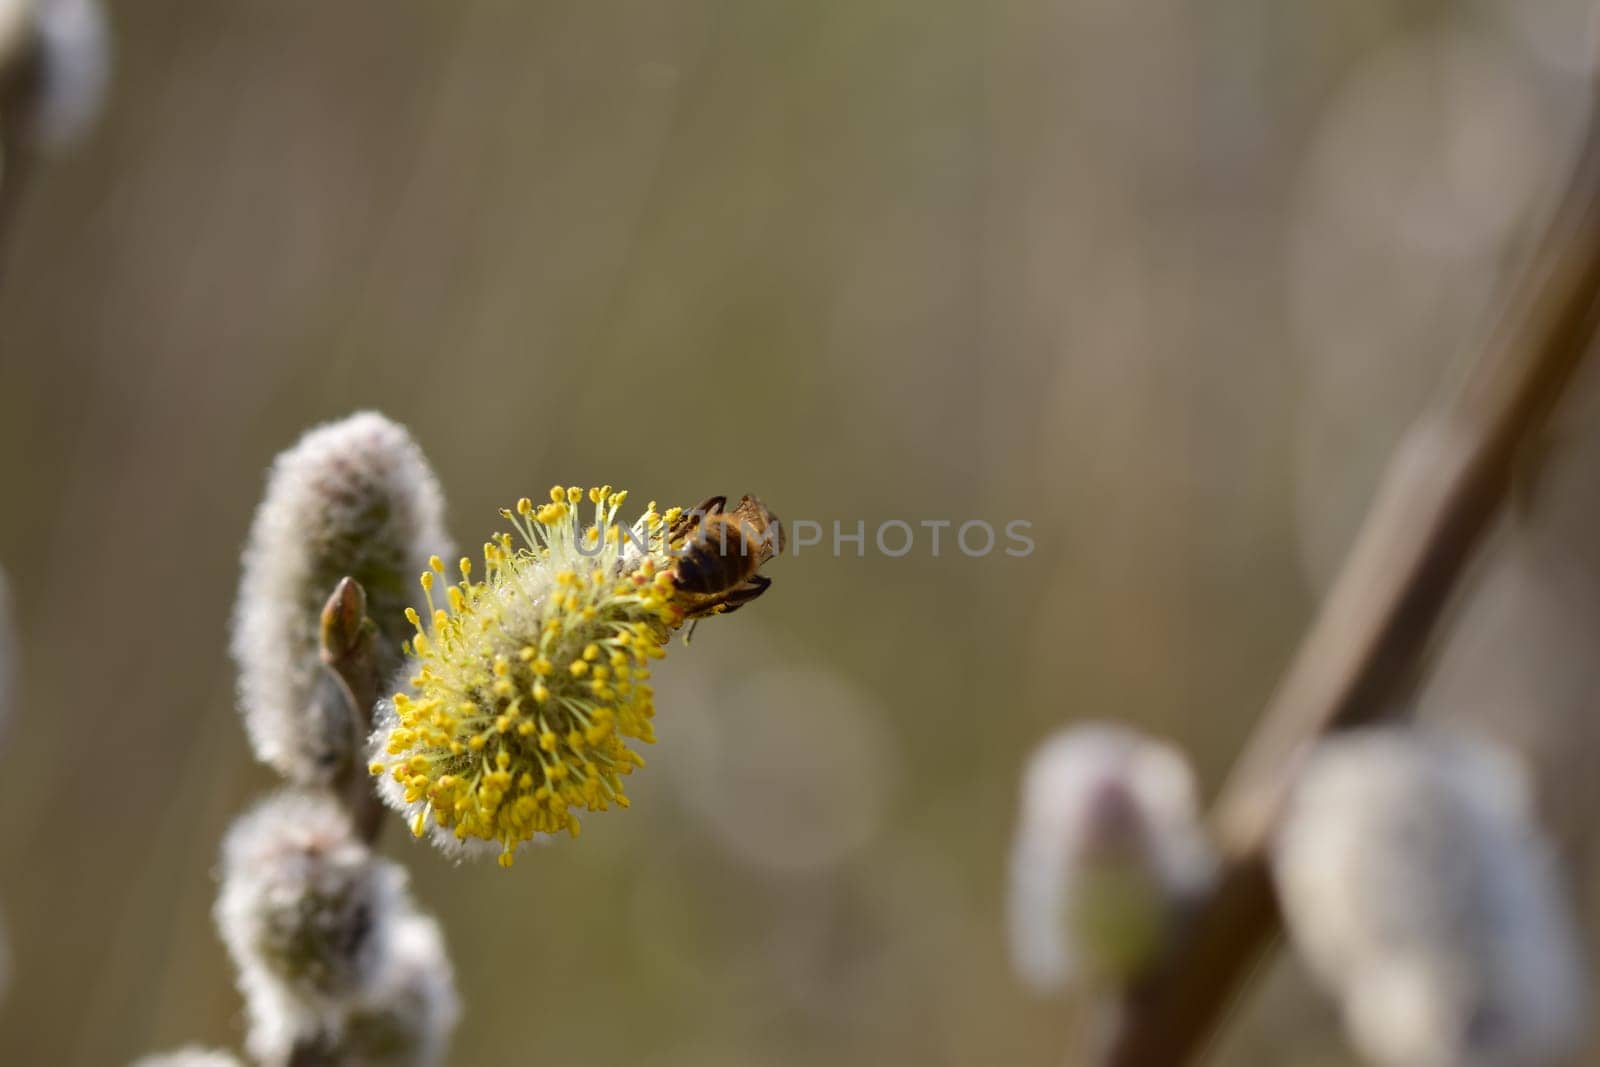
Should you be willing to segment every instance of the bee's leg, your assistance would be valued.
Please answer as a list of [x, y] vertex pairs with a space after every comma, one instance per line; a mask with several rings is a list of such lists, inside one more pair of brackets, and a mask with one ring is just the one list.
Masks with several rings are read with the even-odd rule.
[[724, 614], [733, 612], [758, 597], [768, 589], [773, 582], [770, 578], [757, 574], [738, 586], [719, 596], [714, 602], [720, 613]]
[[713, 615], [731, 613], [762, 594], [771, 584], [771, 579], [758, 574], [753, 576], [745, 582], [723, 593], [705, 598], [697, 603], [689, 617], [690, 627], [688, 633], [692, 634], [694, 625], [702, 618]]

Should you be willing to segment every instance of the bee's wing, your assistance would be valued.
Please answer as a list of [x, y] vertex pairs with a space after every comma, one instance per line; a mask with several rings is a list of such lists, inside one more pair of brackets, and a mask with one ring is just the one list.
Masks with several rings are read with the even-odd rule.
[[712, 496], [692, 509], [685, 509], [668, 529], [668, 543], [675, 545], [687, 538], [704, 520], [708, 515], [720, 513], [725, 509], [726, 496]]
[[760, 564], [782, 553], [784, 545], [784, 531], [781, 521], [757, 498], [745, 495], [732, 513], [736, 518], [741, 532], [746, 535], [747, 540], [760, 545]]

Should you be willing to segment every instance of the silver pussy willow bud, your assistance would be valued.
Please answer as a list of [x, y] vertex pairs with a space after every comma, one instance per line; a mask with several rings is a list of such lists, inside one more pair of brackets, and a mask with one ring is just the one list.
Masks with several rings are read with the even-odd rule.
[[445, 1063], [449, 1039], [460, 1013], [452, 972], [437, 922], [428, 917], [410, 912], [389, 924], [385, 966], [375, 986], [334, 1013], [309, 1014], [280, 999], [268, 999], [265, 1018], [251, 1031], [250, 1050], [264, 1067], [436, 1067]]
[[294, 1035], [337, 1026], [351, 1003], [378, 987], [389, 962], [393, 922], [410, 911], [403, 869], [377, 857], [355, 836], [347, 812], [332, 797], [286, 790], [265, 800], [235, 823], [223, 842], [221, 889], [214, 913], [218, 929], [238, 970], [250, 1022], [247, 1050], [258, 1060], [272, 1061]]
[[111, 43], [105, 13], [99, 0], [37, 0], [37, 29], [39, 45], [39, 85], [28, 124], [32, 135], [45, 149], [67, 148], [85, 139], [103, 111], [111, 72]]
[[1178, 929], [1185, 906], [1213, 877], [1214, 857], [1198, 821], [1193, 776], [1183, 756], [1171, 747], [1115, 724], [1085, 724], [1061, 731], [1039, 746], [1026, 771], [1022, 787], [1020, 817], [1011, 858], [1009, 923], [1013, 962], [1022, 979], [1042, 993], [1068, 987], [1105, 988], [1129, 984], [1158, 961]]
[[130, 1067], [242, 1067], [241, 1061], [230, 1052], [192, 1047], [145, 1056], [133, 1062]]
[[50, 150], [71, 146], [85, 138], [103, 110], [111, 63], [110, 37], [100, 0], [0, 0], [0, 83], [19, 89], [5, 105], [20, 109], [20, 113], [6, 115], [6, 126], [20, 130], [28, 144]]
[[386, 676], [399, 665], [401, 645], [412, 633], [405, 612], [415, 599], [415, 578], [435, 553], [449, 553], [440, 488], [419, 447], [403, 427], [376, 413], [363, 413], [314, 429], [275, 460], [249, 536], [233, 624], [232, 651], [240, 671], [239, 702], [255, 754], [290, 780], [300, 784], [325, 784], [341, 773], [360, 746], [339, 685], [323, 667], [319, 656], [319, 622], [322, 608], [341, 577], [354, 577], [366, 591], [369, 615], [379, 627], [379, 666]]
[[0, 0], [0, 75], [5, 75], [17, 64], [21, 62], [33, 36], [37, 7], [35, 0]]
[[438, 923], [429, 916], [410, 914], [392, 924], [388, 965], [377, 987], [351, 1007], [338, 1040], [339, 1062], [374, 1067], [432, 1067], [445, 1063], [449, 1038], [461, 1013], [453, 973]]
[[1370, 1062], [1395, 1067], [1540, 1067], [1576, 1062], [1587, 1031], [1588, 986], [1577, 933], [1550, 850], [1535, 825], [1521, 769], [1509, 753], [1478, 742], [1414, 728], [1362, 730], [1324, 742], [1309, 757], [1273, 849], [1273, 866], [1291, 939], [1314, 973], [1340, 1001], [1352, 1041]]

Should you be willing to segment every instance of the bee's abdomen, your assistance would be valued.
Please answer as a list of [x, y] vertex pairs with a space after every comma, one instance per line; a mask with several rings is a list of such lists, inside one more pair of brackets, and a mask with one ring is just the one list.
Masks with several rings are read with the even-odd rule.
[[675, 581], [679, 588], [691, 593], [710, 594], [722, 592], [738, 581], [738, 560], [724, 557], [712, 546], [701, 546], [688, 552], [678, 560], [675, 570]]

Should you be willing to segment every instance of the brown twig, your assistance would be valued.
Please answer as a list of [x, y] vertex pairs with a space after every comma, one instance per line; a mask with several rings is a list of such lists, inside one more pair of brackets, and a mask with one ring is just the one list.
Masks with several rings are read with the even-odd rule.
[[381, 678], [377, 649], [377, 628], [366, 614], [366, 596], [363, 587], [350, 576], [341, 580], [324, 608], [321, 617], [321, 659], [341, 685], [350, 714], [351, 756], [335, 784], [350, 812], [359, 835], [369, 843], [375, 841], [382, 826], [382, 809], [361, 755], [371, 728], [371, 714], [380, 694]]
[[1265, 860], [1270, 838], [1293, 780], [1292, 762], [1312, 740], [1330, 731], [1403, 714], [1418, 680], [1424, 651], [1468, 561], [1506, 495], [1519, 452], [1539, 428], [1593, 341], [1600, 318], [1600, 131], [1593, 128], [1568, 192], [1466, 383], [1415, 426], [1394, 456], [1353, 550], [1219, 798], [1213, 820], [1224, 863], [1219, 883], [1198, 909], [1190, 934], [1159, 972], [1131, 995], [1100, 1062], [1110, 1067], [1174, 1067], [1192, 1060], [1218, 1023], [1231, 995], [1281, 925]]
[[[350, 756], [332, 786], [350, 812], [357, 834], [369, 844], [375, 842], [382, 826], [382, 809], [361, 756], [371, 727], [371, 712], [378, 698], [382, 681], [377, 650], [378, 630], [366, 613], [367, 601], [364, 589], [353, 577], [342, 578], [322, 610], [320, 622], [320, 656], [346, 698], [350, 733]], [[286, 1058], [287, 1067], [331, 1067], [340, 1062], [337, 1049], [321, 1031], [297, 1040]]]
[[29, 123], [41, 76], [40, 51], [30, 12], [20, 7], [14, 21], [0, 25], [0, 275], [5, 274], [10, 237], [13, 232], [32, 158], [29, 148]]
[[287, 1067], [336, 1067], [339, 1061], [336, 1051], [330, 1050], [328, 1040], [319, 1034], [313, 1037], [299, 1041], [291, 1049], [285, 1062]]

